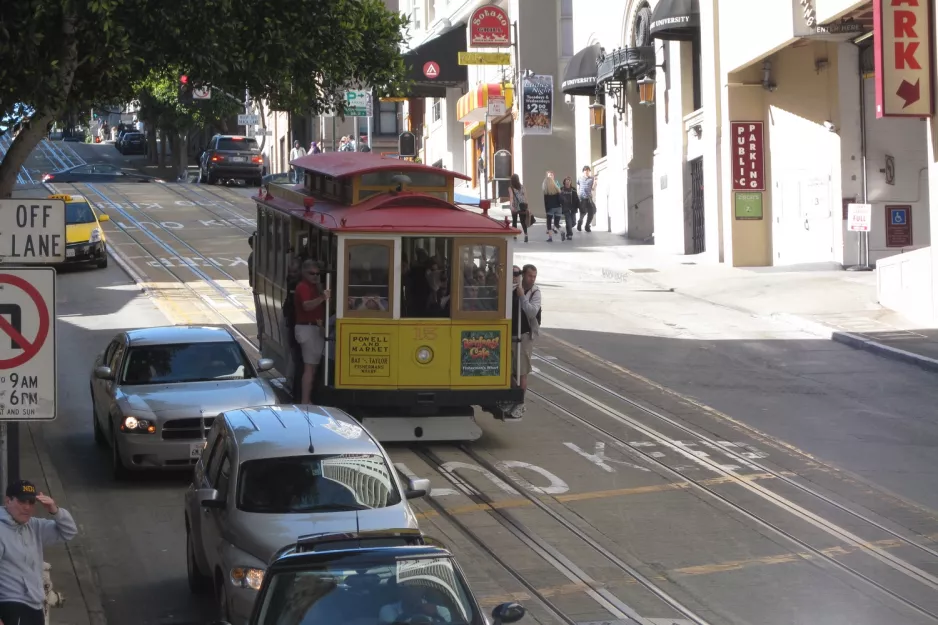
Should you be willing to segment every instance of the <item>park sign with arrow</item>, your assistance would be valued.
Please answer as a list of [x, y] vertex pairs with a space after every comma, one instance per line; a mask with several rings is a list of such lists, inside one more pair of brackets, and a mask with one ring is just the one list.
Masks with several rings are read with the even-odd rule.
[[934, 99], [932, 41], [933, 8], [934, 0], [874, 0], [874, 54], [876, 85], [876, 118], [893, 117], [931, 117], [934, 112]]

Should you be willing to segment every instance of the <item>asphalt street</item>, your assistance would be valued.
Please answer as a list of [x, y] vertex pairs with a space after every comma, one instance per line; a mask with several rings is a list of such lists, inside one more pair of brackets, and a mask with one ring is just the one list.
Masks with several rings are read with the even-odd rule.
[[[642, 622], [777, 625], [807, 622], [857, 625], [938, 622], [938, 499], [932, 485], [937, 467], [934, 375], [723, 309], [707, 310], [637, 284], [615, 285], [542, 274], [546, 328], [539, 345], [528, 413], [521, 423], [505, 424], [480, 415], [484, 437], [472, 446], [393, 447], [390, 451], [402, 472], [431, 478], [435, 491], [417, 505], [425, 528], [452, 546], [485, 606], [521, 599], [538, 623]], [[58, 329], [61, 353], [83, 355], [59, 366], [60, 418], [45, 428], [45, 436], [83, 533], [110, 623], [185, 624], [211, 620], [211, 605], [188, 594], [181, 496], [189, 476], [145, 476], [124, 485], [111, 481], [107, 455], [93, 444], [88, 389], [90, 361], [118, 329], [170, 323], [231, 323], [251, 334], [251, 298], [246, 286], [247, 235], [253, 231], [251, 189], [174, 184], [80, 185], [58, 190], [85, 193], [113, 218], [105, 228], [113, 248], [149, 288], [147, 296], [114, 262], [106, 270], [74, 268], [59, 275]], [[115, 159], [113, 146], [76, 145], [73, 152], [58, 143], [34, 159]]]

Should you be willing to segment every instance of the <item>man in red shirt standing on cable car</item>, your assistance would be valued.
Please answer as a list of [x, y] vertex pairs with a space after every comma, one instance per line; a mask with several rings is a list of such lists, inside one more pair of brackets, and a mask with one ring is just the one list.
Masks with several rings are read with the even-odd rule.
[[296, 288], [294, 299], [295, 311], [295, 337], [302, 353], [303, 369], [301, 384], [301, 404], [310, 404], [313, 385], [318, 366], [321, 361], [324, 347], [325, 302], [330, 299], [331, 293], [329, 289], [320, 289], [320, 276], [323, 268], [321, 263], [308, 259], [301, 265], [301, 280]]

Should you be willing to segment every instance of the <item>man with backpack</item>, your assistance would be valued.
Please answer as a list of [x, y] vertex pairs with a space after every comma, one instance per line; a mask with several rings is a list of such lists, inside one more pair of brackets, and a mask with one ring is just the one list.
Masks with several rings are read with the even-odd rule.
[[[541, 323], [541, 308], [542, 298], [540, 290], [536, 285], [537, 269], [533, 264], [526, 264], [520, 272], [515, 267], [514, 280], [512, 324], [520, 337], [520, 358], [518, 358], [518, 348], [513, 344], [512, 348], [513, 376], [517, 376], [519, 388], [526, 390], [527, 377], [532, 370], [533, 346], [538, 336]], [[523, 402], [504, 414], [504, 420], [509, 421], [519, 421], [523, 416], [527, 407]]]

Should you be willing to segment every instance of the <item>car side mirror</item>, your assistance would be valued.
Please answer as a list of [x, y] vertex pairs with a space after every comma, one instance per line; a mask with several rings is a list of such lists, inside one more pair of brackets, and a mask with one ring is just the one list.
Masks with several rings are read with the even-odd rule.
[[266, 358], [262, 358], [257, 361], [257, 367], [258, 371], [263, 372], [273, 369], [275, 363], [272, 359]]
[[494, 625], [498, 625], [514, 623], [520, 620], [525, 616], [526, 612], [525, 608], [520, 604], [513, 602], [507, 602], [499, 605], [494, 608], [492, 612], [492, 616], [494, 621]]
[[414, 499], [424, 497], [427, 495], [430, 490], [430, 480], [423, 478], [409, 478], [408, 485], [405, 495], [406, 499]]
[[112, 371], [110, 367], [106, 366], [99, 366], [94, 369], [94, 374], [97, 379], [106, 380], [113, 380], [114, 376]]
[[226, 507], [226, 503], [217, 490], [209, 488], [204, 489], [198, 489], [196, 492], [196, 496], [202, 507], [213, 509], [223, 509]]
[[99, 222], [105, 222], [110, 221], [109, 215], [101, 213], [98, 217]]

